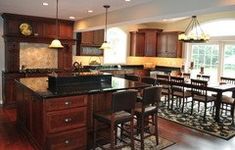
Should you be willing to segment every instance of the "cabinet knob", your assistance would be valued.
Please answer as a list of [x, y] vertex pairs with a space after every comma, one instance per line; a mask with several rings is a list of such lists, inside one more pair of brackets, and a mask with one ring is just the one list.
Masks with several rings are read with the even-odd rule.
[[72, 118], [65, 118], [64, 121], [66, 123], [73, 121], [72, 120]]
[[65, 144], [69, 144], [71, 142], [69, 140], [65, 140], [64, 142]]

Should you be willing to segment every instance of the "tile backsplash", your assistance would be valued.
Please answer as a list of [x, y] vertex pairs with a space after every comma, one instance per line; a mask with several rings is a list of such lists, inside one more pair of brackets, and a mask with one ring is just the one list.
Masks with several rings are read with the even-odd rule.
[[48, 44], [36, 43], [20, 43], [20, 67], [25, 64], [26, 68], [33, 68], [31, 69], [40, 68], [58, 68], [58, 50], [56, 49], [50, 49], [48, 48]]

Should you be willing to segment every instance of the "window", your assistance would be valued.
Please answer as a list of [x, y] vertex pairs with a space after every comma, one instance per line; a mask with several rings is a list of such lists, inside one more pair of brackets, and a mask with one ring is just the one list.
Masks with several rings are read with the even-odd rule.
[[210, 41], [207, 43], [195, 43], [189, 44], [187, 45], [188, 51], [186, 51], [187, 61], [189, 62], [193, 61], [194, 63], [194, 68], [192, 71], [192, 76], [197, 76], [195, 75], [200, 73], [200, 67], [204, 67], [204, 74], [209, 75], [210, 75], [212, 83], [214, 81], [218, 81], [221, 76], [235, 78], [235, 27], [234, 29], [235, 24], [235, 20], [217, 20], [219, 21], [215, 21], [204, 24], [201, 27], [203, 28], [204, 32], [209, 33], [210, 36], [212, 36]]
[[110, 44], [112, 49], [110, 50], [105, 50], [104, 53], [104, 63], [107, 64], [121, 64], [126, 63], [127, 51], [127, 35], [124, 31], [119, 28], [110, 28], [107, 33], [108, 41]]

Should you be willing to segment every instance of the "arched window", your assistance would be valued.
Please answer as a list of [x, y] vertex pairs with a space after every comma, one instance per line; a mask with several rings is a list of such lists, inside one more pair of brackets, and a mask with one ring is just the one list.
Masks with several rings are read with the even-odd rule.
[[221, 76], [230, 77], [235, 78], [235, 43], [235, 19], [231, 20], [232, 19], [228, 20], [223, 19], [225, 20], [216, 20], [208, 22], [201, 24], [201, 26], [204, 32], [209, 34], [211, 38], [208, 43], [193, 43], [188, 45], [187, 57], [187, 61], [189, 62], [193, 61], [195, 65], [194, 66], [193, 73], [194, 75], [199, 73], [201, 67], [202, 67], [206, 68], [204, 70], [205, 74], [210, 75], [212, 81], [218, 81]]
[[105, 50], [104, 53], [104, 64], [121, 64], [126, 63], [127, 51], [127, 35], [122, 29], [118, 28], [114, 27], [116, 28], [111, 28], [107, 30], [107, 40], [110, 44], [111, 45], [111, 49], [109, 50]]

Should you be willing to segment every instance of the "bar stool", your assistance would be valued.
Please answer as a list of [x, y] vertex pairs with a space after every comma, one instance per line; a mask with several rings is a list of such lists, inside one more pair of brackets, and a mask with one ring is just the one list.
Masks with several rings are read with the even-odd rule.
[[[123, 91], [119, 91], [112, 93], [112, 98], [111, 111], [95, 113], [93, 114], [94, 120], [93, 131], [94, 129], [94, 140], [93, 149], [95, 149], [97, 145], [103, 149], [104, 149], [104, 147], [96, 142], [97, 121], [101, 122], [110, 126], [110, 142], [111, 146], [110, 149], [118, 149], [125, 146], [130, 145], [133, 150], [134, 150], [134, 143], [133, 130], [134, 114], [134, 110], [137, 97], [137, 91], [135, 90], [127, 90]], [[130, 122], [130, 131], [128, 131], [128, 134], [130, 138], [130, 143], [128, 143], [124, 145], [119, 146], [115, 145], [116, 141], [116, 130], [118, 126], [118, 124], [122, 124], [127, 122]], [[106, 138], [104, 137], [104, 139], [108, 139]]]
[[[158, 120], [157, 116], [158, 110], [158, 106], [161, 98], [161, 94], [162, 86], [151, 86], [153, 87], [148, 87], [143, 90], [143, 93], [142, 102], [137, 103], [135, 109], [135, 114], [137, 118], [137, 133], [140, 134], [140, 139], [136, 138], [134, 139], [141, 143], [141, 150], [144, 150], [144, 139], [150, 136], [155, 135], [156, 140], [156, 144], [157, 146], [159, 142], [158, 133]], [[155, 129], [154, 133], [149, 132], [149, 135], [144, 135], [144, 130], [145, 132], [147, 128], [149, 128], [148, 124], [150, 124], [154, 125], [154, 129]], [[151, 116], [152, 120], [153, 121], [149, 121], [149, 116]]]

